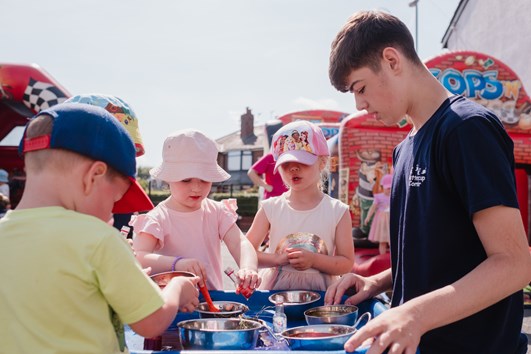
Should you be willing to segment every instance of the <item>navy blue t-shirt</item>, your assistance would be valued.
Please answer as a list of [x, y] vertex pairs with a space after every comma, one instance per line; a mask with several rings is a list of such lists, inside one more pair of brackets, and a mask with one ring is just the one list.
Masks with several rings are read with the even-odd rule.
[[[518, 208], [514, 170], [513, 142], [496, 116], [482, 106], [460, 96], [455, 96], [446, 100], [417, 133], [409, 136], [394, 149], [394, 175], [391, 199], [391, 247], [393, 278], [393, 293], [392, 306], [396, 306], [413, 298], [453, 283], [471, 271], [486, 258], [486, 254], [472, 222], [472, 217], [475, 212], [498, 205]], [[482, 353], [516, 353], [523, 316], [522, 292], [518, 292], [482, 311], [462, 320], [428, 332], [421, 338], [420, 349], [422, 354], [437, 353]]]

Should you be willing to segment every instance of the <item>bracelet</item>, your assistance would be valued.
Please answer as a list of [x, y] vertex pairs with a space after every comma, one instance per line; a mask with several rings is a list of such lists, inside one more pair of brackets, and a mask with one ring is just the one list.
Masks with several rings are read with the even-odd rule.
[[185, 257], [177, 256], [174, 260], [171, 267], [171, 271], [175, 271], [175, 267], [177, 262]]

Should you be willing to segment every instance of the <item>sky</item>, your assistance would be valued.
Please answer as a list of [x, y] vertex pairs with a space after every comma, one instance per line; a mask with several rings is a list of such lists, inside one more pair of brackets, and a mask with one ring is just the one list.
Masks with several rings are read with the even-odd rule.
[[410, 0], [113, 0], [0, 0], [0, 19], [3, 29], [0, 39], [0, 63], [36, 63], [72, 94], [100, 93], [118, 96], [130, 104], [137, 115], [146, 153], [136, 161], [142, 167], [154, 167], [162, 161], [162, 145], [166, 136], [176, 130], [191, 128], [200, 130], [213, 139], [217, 139], [240, 129], [240, 118], [248, 106], [255, 117], [255, 126], [289, 112], [312, 109], [325, 109], [354, 113], [355, 107], [352, 95], [335, 91], [328, 78], [328, 62], [330, 45], [336, 34], [353, 12], [360, 10], [380, 9], [392, 13], [404, 22], [414, 35], [418, 25], [418, 54], [424, 61], [443, 52], [441, 41], [460, 0], [418, 0], [418, 23], [416, 23], [415, 8], [408, 5]]

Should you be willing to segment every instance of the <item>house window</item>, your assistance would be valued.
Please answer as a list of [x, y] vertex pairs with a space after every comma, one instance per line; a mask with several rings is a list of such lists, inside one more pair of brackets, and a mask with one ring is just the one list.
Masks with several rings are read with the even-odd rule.
[[228, 152], [228, 161], [227, 163], [228, 171], [247, 171], [252, 165], [252, 151], [243, 151], [239, 150], [237, 151], [232, 151]]

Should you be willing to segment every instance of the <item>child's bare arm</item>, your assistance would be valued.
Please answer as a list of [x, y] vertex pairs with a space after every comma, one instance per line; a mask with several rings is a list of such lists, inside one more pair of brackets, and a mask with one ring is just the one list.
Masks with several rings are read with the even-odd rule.
[[264, 210], [260, 208], [257, 213], [249, 230], [247, 233], [247, 237], [257, 251], [258, 263], [258, 267], [272, 267], [289, 264], [286, 252], [281, 255], [272, 253], [260, 252], [258, 249], [269, 232], [270, 224], [265, 214]]
[[130, 324], [130, 326], [137, 334], [148, 338], [157, 336], [161, 334], [167, 329], [174, 319], [177, 313], [178, 309], [185, 312], [192, 312], [198, 306], [199, 302], [198, 297], [199, 293], [196, 287], [199, 280], [198, 276], [194, 278], [176, 277], [170, 281], [162, 291], [165, 304], [160, 308], [140, 321]]
[[207, 278], [206, 272], [203, 264], [198, 260], [191, 258], [184, 258], [179, 260], [174, 264], [176, 258], [173, 256], [166, 256], [153, 253], [158, 241], [152, 234], [141, 232], [134, 238], [133, 247], [136, 253], [136, 257], [144, 268], [151, 267], [151, 274], [170, 271], [174, 265], [175, 270], [188, 271], [193, 273], [200, 277], [202, 282], [206, 284]]
[[339, 275], [347, 273], [351, 271], [354, 263], [354, 248], [351, 235], [351, 219], [350, 214], [347, 210], [336, 227], [335, 244], [335, 255], [327, 255], [319, 254], [296, 248], [288, 249], [288, 256], [289, 262], [296, 270], [304, 270], [309, 268], [313, 268], [327, 274], [335, 275]]
[[257, 269], [258, 263], [256, 251], [250, 241], [244, 236], [242, 232], [236, 224], [234, 224], [225, 235], [224, 241], [229, 251], [239, 266], [238, 276], [241, 278], [243, 287], [247, 287], [256, 288], [260, 283], [258, 278]]
[[135, 236], [133, 240], [133, 247], [135, 251], [137, 259], [144, 268], [151, 267], [153, 274], [168, 271], [171, 269], [175, 257], [158, 255], [153, 253], [156, 247], [158, 241], [152, 234], [141, 232]]

